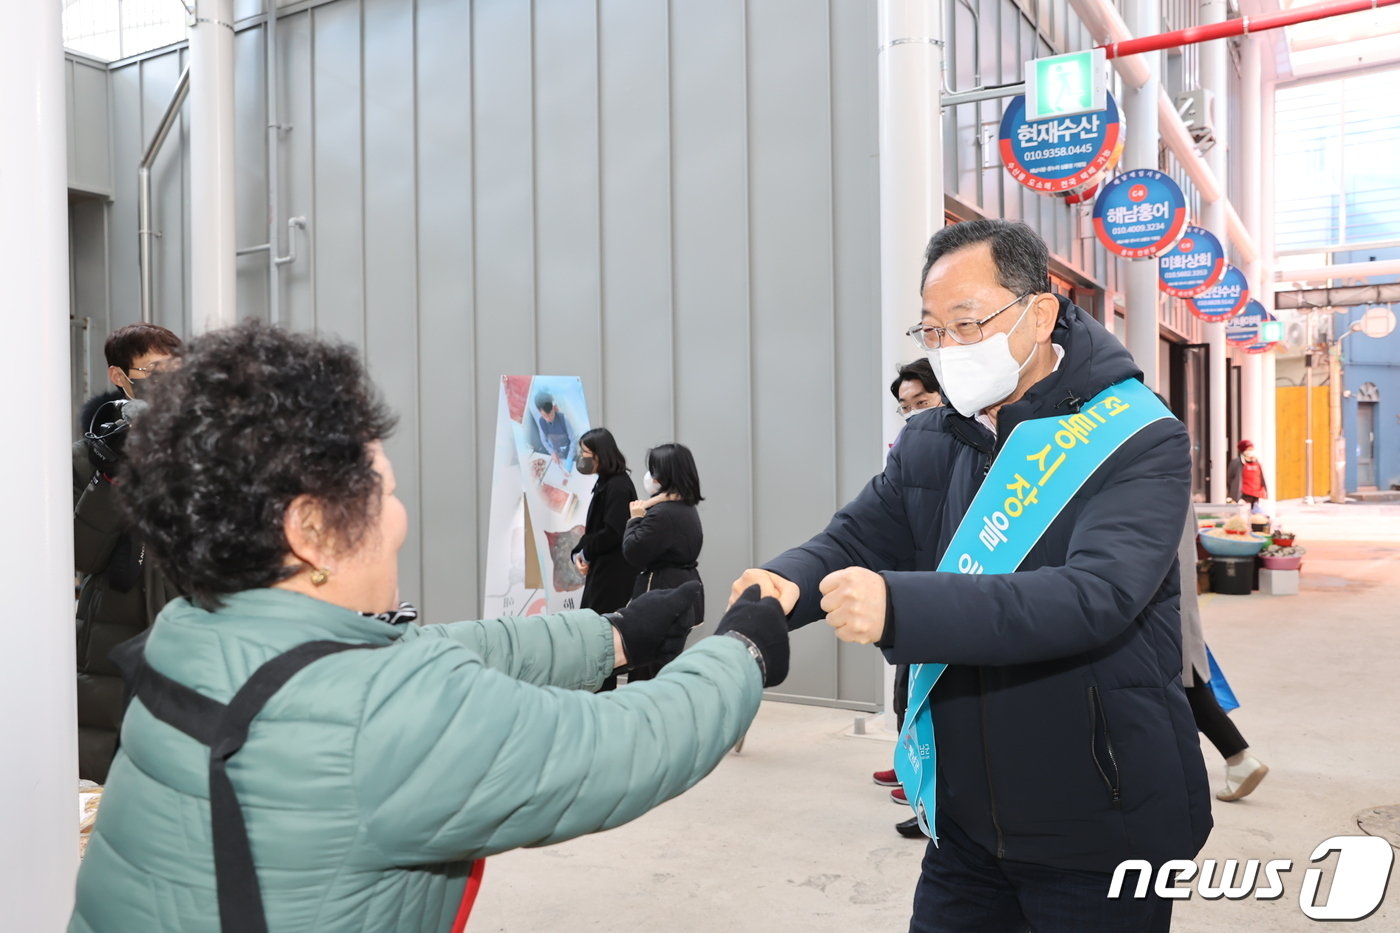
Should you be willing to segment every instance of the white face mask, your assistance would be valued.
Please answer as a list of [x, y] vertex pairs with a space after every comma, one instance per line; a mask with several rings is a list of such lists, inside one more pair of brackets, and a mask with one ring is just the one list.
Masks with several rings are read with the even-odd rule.
[[660, 493], [661, 487], [648, 471], [645, 473], [642, 481], [644, 490], [648, 496], [655, 496]]
[[938, 349], [926, 351], [942, 392], [943, 398], [965, 417], [970, 417], [1004, 400], [1015, 391], [1021, 373], [1034, 356], [1034, 346], [1025, 361], [1018, 363], [1009, 349], [1009, 334], [1016, 330], [1030, 309], [1029, 303], [1010, 331], [995, 334], [972, 345], [946, 344]]

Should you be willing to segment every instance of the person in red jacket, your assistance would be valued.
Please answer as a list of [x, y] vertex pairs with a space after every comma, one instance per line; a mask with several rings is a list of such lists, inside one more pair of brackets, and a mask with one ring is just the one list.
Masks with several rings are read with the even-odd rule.
[[1252, 510], [1257, 510], [1258, 501], [1268, 497], [1268, 488], [1261, 465], [1257, 458], [1253, 443], [1248, 440], [1242, 440], [1237, 444], [1239, 456], [1229, 463], [1227, 473], [1227, 501], [1242, 501], [1248, 503]]

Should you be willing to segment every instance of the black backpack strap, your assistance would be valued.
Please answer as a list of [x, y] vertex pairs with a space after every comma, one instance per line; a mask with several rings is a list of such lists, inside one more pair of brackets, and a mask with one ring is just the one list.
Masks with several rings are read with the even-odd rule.
[[213, 839], [219, 911], [222, 933], [267, 933], [267, 924], [249, 838], [240, 805], [227, 772], [228, 761], [244, 744], [252, 721], [276, 692], [300, 670], [323, 657], [346, 650], [368, 648], [375, 646], [319, 641], [302, 644], [268, 661], [258, 668], [231, 700], [212, 737], [209, 779]]
[[151, 628], [111, 649], [109, 656], [122, 673], [124, 685], [123, 694], [123, 710], [133, 697], [138, 698], [153, 716], [203, 744], [212, 746], [216, 725], [227, 709], [226, 705], [211, 699], [155, 670], [145, 661], [144, 648]]
[[228, 760], [243, 747], [252, 721], [273, 695], [300, 670], [323, 657], [347, 650], [373, 648], [377, 646], [326, 641], [307, 642], [267, 661], [252, 674], [227, 705], [215, 701], [153, 669], [145, 660], [144, 651], [149, 630], [111, 650], [110, 656], [124, 674], [126, 702], [134, 695], [157, 718], [210, 748], [209, 787], [218, 906], [222, 933], [267, 933], [268, 929], [258, 879], [240, 803], [227, 773]]

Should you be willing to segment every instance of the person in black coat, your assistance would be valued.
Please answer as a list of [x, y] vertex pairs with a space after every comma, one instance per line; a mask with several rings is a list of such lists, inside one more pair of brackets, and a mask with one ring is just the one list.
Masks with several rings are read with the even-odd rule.
[[109, 657], [110, 649], [148, 629], [162, 607], [179, 593], [146, 557], [145, 544], [131, 527], [120, 505], [118, 483], [124, 459], [125, 441], [153, 382], [147, 380], [170, 362], [182, 345], [178, 337], [166, 328], [142, 322], [113, 330], [104, 344], [109, 380], [116, 388], [87, 400], [79, 414], [78, 430], [84, 437], [73, 446], [74, 548], [75, 570], [82, 575], [76, 612], [78, 743], [79, 777], [104, 784], [116, 751], [123, 714], [123, 685], [119, 670]]
[[[1047, 247], [1027, 226], [1000, 221], [977, 221], [946, 226], [930, 240], [922, 274], [923, 322], [912, 332], [930, 352], [948, 406], [911, 417], [881, 472], [815, 538], [740, 576], [738, 592], [755, 583], [782, 602], [794, 627], [825, 617], [842, 640], [878, 644], [891, 663], [948, 663], [931, 696], [937, 769], [935, 829], [942, 845], [926, 848], [910, 931], [1064, 929], [1096, 931], [1169, 929], [1171, 901], [1155, 897], [1106, 899], [1113, 871], [1124, 860], [1192, 859], [1212, 829], [1208, 784], [1196, 729], [1182, 685], [1177, 545], [1190, 494], [1190, 441], [1176, 419], [1156, 420], [1120, 446], [1080, 488], [1013, 573], [990, 575], [937, 572], [938, 565], [993, 460], [1013, 428], [1028, 419], [1068, 417], [1107, 387], [1142, 375], [1125, 348], [1086, 312], [1049, 292]], [[940, 349], [957, 343], [959, 364], [940, 371]]]
[[[648, 591], [674, 588], [690, 581], [700, 582], [698, 559], [703, 543], [702, 526], [696, 505], [703, 499], [693, 454], [685, 445], [670, 443], [653, 448], [647, 455], [648, 470], [643, 479], [643, 489], [649, 498], [630, 503], [630, 516], [623, 537], [623, 555], [631, 565], [640, 568], [631, 594], [634, 598]], [[629, 682], [650, 679], [684, 649], [684, 640], [678, 640], [677, 644], [667, 645], [650, 664], [634, 667], [628, 674]], [[703, 590], [696, 602], [690, 622], [692, 628], [704, 619]]]
[[570, 553], [586, 579], [579, 607], [605, 613], [621, 609], [630, 599], [637, 568], [628, 563], [622, 552], [623, 533], [629, 517], [629, 504], [636, 499], [636, 489], [629, 476], [625, 460], [611, 432], [605, 428], [594, 428], [579, 437], [577, 467], [581, 474], [597, 476], [586, 518], [584, 533]]

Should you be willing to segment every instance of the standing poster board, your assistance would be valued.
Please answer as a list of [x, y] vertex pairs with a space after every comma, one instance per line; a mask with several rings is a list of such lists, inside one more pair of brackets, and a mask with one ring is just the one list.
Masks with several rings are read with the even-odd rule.
[[524, 616], [577, 608], [584, 581], [570, 557], [582, 533], [595, 479], [577, 472], [578, 440], [590, 427], [581, 379], [568, 376], [509, 376], [501, 376], [488, 536], [483, 617]]

